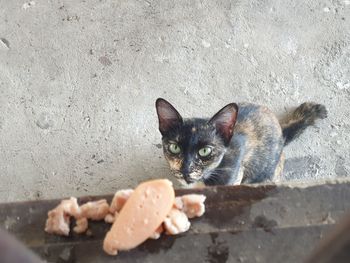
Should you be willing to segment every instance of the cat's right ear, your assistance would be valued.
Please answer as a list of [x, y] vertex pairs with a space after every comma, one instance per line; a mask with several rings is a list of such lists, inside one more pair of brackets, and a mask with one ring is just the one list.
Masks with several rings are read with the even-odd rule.
[[222, 137], [223, 138], [225, 143], [228, 144], [230, 141], [233, 135], [234, 126], [236, 122], [238, 112], [238, 108], [237, 104], [233, 103], [227, 105], [218, 112], [210, 119], [209, 124], [210, 124], [214, 125], [217, 131]]
[[159, 129], [162, 135], [166, 134], [168, 131], [181, 125], [182, 125], [183, 121], [182, 117], [181, 116], [178, 112], [170, 103], [165, 100], [159, 97], [156, 101], [156, 108], [159, 121]]

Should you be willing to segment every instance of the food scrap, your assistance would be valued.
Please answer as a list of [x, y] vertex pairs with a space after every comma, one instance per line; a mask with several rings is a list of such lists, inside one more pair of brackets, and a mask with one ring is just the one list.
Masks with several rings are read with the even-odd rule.
[[128, 199], [134, 191], [135, 190], [129, 189], [123, 189], [125, 190], [120, 190], [116, 192], [112, 200], [109, 211], [112, 215], [113, 214], [116, 212], [120, 212], [120, 211]]
[[163, 232], [168, 235], [176, 235], [188, 231], [191, 225], [189, 218], [199, 217], [203, 215], [205, 211], [204, 203], [206, 198], [204, 195], [196, 194], [191, 194], [175, 197], [174, 190], [170, 181], [165, 179], [153, 180], [142, 183], [134, 190], [130, 189], [121, 190], [116, 192], [109, 206], [105, 199], [86, 203], [79, 206], [76, 198], [72, 197], [68, 200], [64, 200], [55, 208], [48, 212], [48, 218], [46, 222], [45, 231], [52, 234], [68, 236], [70, 232], [70, 221], [71, 217], [75, 218], [76, 225], [74, 226], [73, 231], [78, 234], [87, 232], [88, 228], [88, 219], [93, 220], [102, 220], [113, 225], [106, 235], [103, 244], [103, 248], [105, 252], [111, 255], [116, 255], [119, 250], [128, 250], [136, 247], [148, 239], [158, 239]]
[[190, 227], [190, 223], [185, 213], [175, 208], [172, 208], [165, 219], [164, 220], [164, 226], [167, 234], [172, 235], [174, 235], [182, 233], [187, 231]]
[[80, 234], [86, 232], [88, 228], [88, 219], [86, 218], [79, 218], [81, 219], [76, 219], [76, 225], [73, 229], [74, 232], [78, 234]]
[[181, 201], [176, 202], [179, 203], [183, 202], [182, 203], [180, 210], [181, 210], [186, 214], [188, 218], [200, 217], [204, 214], [205, 210], [204, 202], [206, 198], [204, 195], [193, 194], [189, 194], [179, 197], [178, 197]]
[[48, 212], [48, 218], [46, 222], [45, 231], [49, 233], [54, 234], [68, 236], [70, 231], [69, 224], [70, 226], [70, 218], [73, 217], [76, 219], [76, 225], [73, 229], [74, 232], [79, 233], [84, 233], [88, 228], [88, 219], [95, 220], [101, 220], [105, 218], [109, 211], [109, 206], [106, 200], [104, 199], [87, 203], [79, 207], [76, 197], [71, 197], [70, 199], [61, 201], [61, 203], [54, 209]]
[[70, 231], [69, 226], [70, 222], [70, 218], [71, 216], [76, 217], [80, 214], [80, 209], [77, 202], [77, 199], [73, 197], [69, 198], [71, 199], [61, 201], [61, 203], [54, 209], [48, 212], [48, 218], [46, 222], [45, 231], [52, 234], [63, 235], [68, 236]]
[[134, 248], [149, 238], [162, 223], [174, 204], [175, 194], [170, 180], [153, 180], [141, 184], [136, 188], [120, 211], [110, 230], [107, 234], [104, 240], [103, 247], [106, 252], [111, 255], [116, 255], [118, 250], [128, 250]]
[[109, 212], [109, 206], [106, 200], [104, 199], [103, 199], [96, 201], [92, 202], [88, 202], [83, 205], [80, 207], [81, 211], [80, 217], [82, 217], [93, 220], [97, 221], [99, 220], [103, 220], [105, 217]]

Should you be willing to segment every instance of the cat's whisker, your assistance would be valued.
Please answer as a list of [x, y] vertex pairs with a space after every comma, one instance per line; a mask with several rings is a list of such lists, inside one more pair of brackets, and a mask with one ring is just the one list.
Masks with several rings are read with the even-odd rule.
[[[205, 179], [206, 181], [211, 183], [215, 185], [219, 184], [223, 184], [223, 181], [222, 174], [218, 173], [218, 170], [215, 170], [211, 172], [208, 178]], [[221, 169], [223, 171], [227, 169]]]
[[232, 168], [230, 167], [226, 167], [224, 168], [217, 168], [212, 172], [223, 171], [232, 170]]

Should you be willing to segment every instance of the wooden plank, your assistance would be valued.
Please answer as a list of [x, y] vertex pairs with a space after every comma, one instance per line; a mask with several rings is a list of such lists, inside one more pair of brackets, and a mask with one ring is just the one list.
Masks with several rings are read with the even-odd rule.
[[[49, 261], [84, 262], [116, 262], [122, 261], [162, 262], [167, 258], [181, 261], [188, 259], [190, 263], [193, 257], [203, 259], [212, 250], [219, 254], [208, 262], [227, 262], [220, 261], [221, 253], [229, 252], [228, 259], [236, 261], [240, 258], [241, 262], [255, 262], [249, 254], [262, 258], [262, 262], [276, 252], [276, 260], [270, 257], [268, 262], [296, 262], [292, 252], [298, 254], [300, 259], [307, 255], [330, 226], [334, 225], [345, 212], [350, 210], [350, 183], [321, 185], [305, 188], [293, 188], [281, 186], [277, 187], [273, 185], [254, 186], [211, 187], [203, 189], [184, 189], [175, 191], [177, 195], [192, 193], [200, 193], [207, 196], [206, 205], [207, 210], [203, 217], [191, 221], [192, 225], [190, 231], [182, 235], [174, 237], [163, 237], [159, 240], [150, 240], [141, 246], [129, 252], [124, 252], [116, 257], [106, 256], [102, 250], [101, 243], [110, 226], [102, 222], [90, 222], [91, 236], [72, 234], [68, 237], [60, 237], [46, 234], [43, 230], [45, 223], [47, 211], [55, 207], [61, 200], [40, 201], [17, 203], [0, 204], [0, 226], [6, 229], [32, 249]], [[79, 198], [80, 203], [101, 198], [101, 196]], [[288, 254], [291, 258], [281, 261], [276, 261]], [[110, 200], [112, 195], [102, 196]], [[221, 243], [227, 247], [220, 250]], [[217, 245], [218, 251], [214, 251]]]
[[278, 263], [285, 262], [301, 262], [309, 254], [315, 243], [328, 231], [329, 225], [317, 226], [288, 228], [267, 232], [261, 229], [257, 229], [239, 232], [224, 232], [197, 234], [189, 233], [173, 237], [164, 236], [159, 240], [149, 240], [134, 250], [126, 252], [121, 252], [116, 256], [109, 256], [101, 252], [102, 241], [91, 240], [91, 242], [63, 243], [52, 244], [35, 248], [34, 251], [50, 262], [66, 262], [89, 263], [102, 262], [106, 263], [119, 262], [141, 263], [148, 262], [184, 262], [188, 263], [209, 262], [274, 262]]

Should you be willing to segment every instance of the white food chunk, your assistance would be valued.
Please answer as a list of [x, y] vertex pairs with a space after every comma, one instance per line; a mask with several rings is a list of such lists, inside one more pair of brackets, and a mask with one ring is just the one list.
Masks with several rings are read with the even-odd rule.
[[190, 227], [190, 223], [185, 213], [177, 209], [173, 208], [172, 208], [167, 217], [165, 218], [164, 223], [164, 227], [166, 231], [167, 234], [174, 235], [182, 233], [187, 231]]
[[123, 189], [125, 190], [120, 190], [116, 192], [111, 203], [110, 208], [109, 210], [111, 214], [114, 214], [116, 212], [120, 212], [120, 211], [134, 190], [132, 189]]
[[189, 194], [181, 197], [182, 202], [183, 204], [183, 208], [181, 209], [187, 216], [189, 218], [199, 217], [203, 215], [205, 211], [205, 207], [204, 202], [206, 198], [206, 196], [198, 194]]
[[55, 234], [68, 236], [70, 231], [69, 225], [70, 223], [70, 216], [73, 216], [78, 217], [80, 214], [80, 209], [77, 202], [77, 199], [73, 197], [69, 198], [71, 199], [66, 200], [62, 200], [60, 204], [55, 208], [52, 210], [48, 212], [48, 218], [46, 221], [45, 230], [46, 232]]
[[109, 206], [106, 200], [105, 199], [101, 199], [101, 200], [90, 202], [85, 203], [85, 204], [80, 207], [81, 211], [81, 213], [79, 217], [83, 217], [94, 220], [101, 220], [105, 218], [105, 217], [109, 212]]
[[86, 232], [88, 228], [88, 222], [87, 218], [81, 218], [76, 220], [76, 225], [73, 229], [74, 232], [78, 234], [80, 234]]

